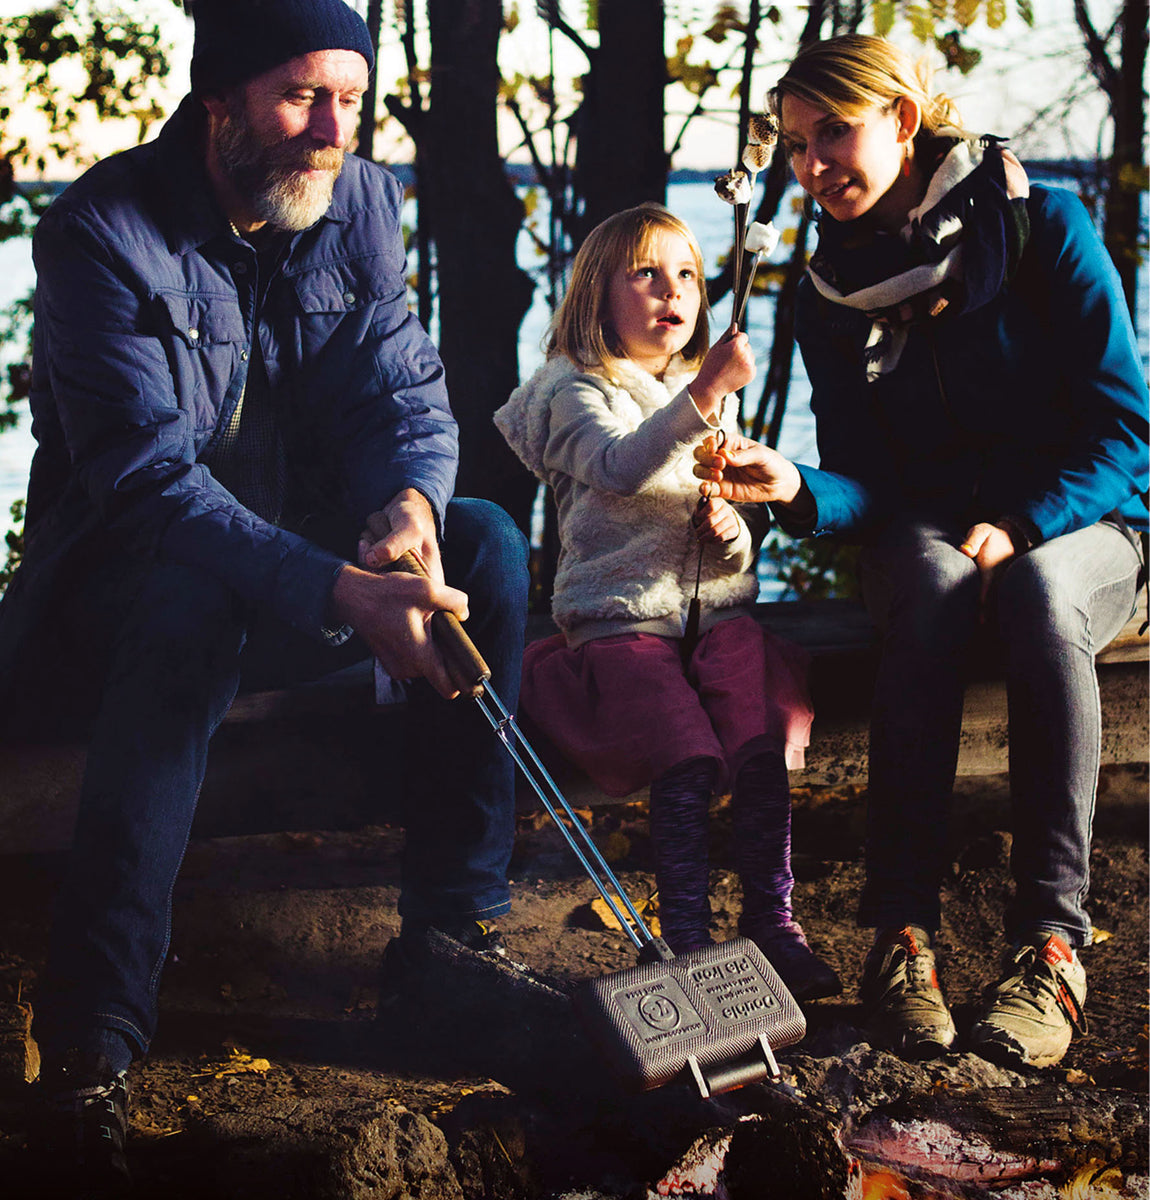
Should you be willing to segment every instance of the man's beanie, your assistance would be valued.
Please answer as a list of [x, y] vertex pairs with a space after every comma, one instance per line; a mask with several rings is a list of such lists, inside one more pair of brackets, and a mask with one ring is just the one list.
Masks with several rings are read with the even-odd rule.
[[191, 8], [195, 29], [191, 67], [191, 88], [197, 95], [237, 85], [297, 57], [316, 51], [347, 50], [361, 53], [371, 70], [374, 64], [374, 47], [365, 21], [343, 0], [196, 0]]

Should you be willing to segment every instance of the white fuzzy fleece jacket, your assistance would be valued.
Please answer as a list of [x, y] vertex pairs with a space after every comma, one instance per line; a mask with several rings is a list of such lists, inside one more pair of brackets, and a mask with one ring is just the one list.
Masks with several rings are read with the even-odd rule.
[[[579, 368], [563, 357], [548, 361], [493, 415], [496, 425], [524, 464], [555, 492], [561, 549], [552, 602], [553, 617], [571, 646], [623, 632], [639, 631], [681, 637], [688, 606], [694, 593], [699, 543], [690, 524], [699, 496], [692, 451], [704, 436], [718, 429], [703, 418], [686, 389], [694, 375], [677, 355], [661, 381], [631, 362], [618, 365], [618, 383]], [[703, 630], [752, 604], [759, 590], [753, 567], [766, 521], [765, 506], [746, 506], [739, 509], [740, 533], [731, 543], [704, 545], [700, 590]], [[724, 419], [729, 432], [734, 430], [734, 411]], [[762, 528], [752, 533], [748, 519]]]

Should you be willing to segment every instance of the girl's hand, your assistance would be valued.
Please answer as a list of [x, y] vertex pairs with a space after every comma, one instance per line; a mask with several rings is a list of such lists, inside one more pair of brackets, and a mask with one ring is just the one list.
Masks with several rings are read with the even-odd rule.
[[717, 497], [706, 499], [691, 518], [699, 541], [705, 543], [725, 543], [733, 541], [739, 536], [741, 529], [739, 517], [729, 503]]
[[689, 386], [689, 394], [702, 415], [709, 420], [716, 419], [725, 396], [744, 387], [754, 379], [756, 371], [754, 356], [747, 335], [741, 331], [727, 334], [710, 349], [695, 379]]
[[695, 462], [694, 475], [712, 485], [712, 494], [735, 502], [767, 502], [790, 505], [799, 494], [802, 487], [801, 475], [793, 463], [775, 450], [735, 433], [727, 438], [720, 450], [715, 447], [715, 438], [707, 437], [694, 451]]
[[1014, 557], [1016, 552], [1010, 535], [1003, 529], [989, 523], [978, 523], [968, 531], [960, 550], [975, 562], [980, 573], [981, 586], [980, 599], [984, 605], [995, 575], [1000, 567]]

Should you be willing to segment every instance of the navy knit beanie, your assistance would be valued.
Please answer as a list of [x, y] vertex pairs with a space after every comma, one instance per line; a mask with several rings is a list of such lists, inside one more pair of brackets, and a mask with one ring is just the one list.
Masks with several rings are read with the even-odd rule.
[[343, 0], [195, 0], [192, 10], [195, 26], [191, 71], [192, 91], [199, 95], [242, 83], [296, 57], [317, 51], [340, 49], [361, 53], [370, 69], [374, 66], [374, 50], [366, 22]]

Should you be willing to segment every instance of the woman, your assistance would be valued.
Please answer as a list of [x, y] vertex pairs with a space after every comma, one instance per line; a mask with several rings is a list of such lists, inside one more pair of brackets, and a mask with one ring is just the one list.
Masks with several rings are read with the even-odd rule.
[[796, 178], [822, 208], [818, 246], [800, 292], [797, 336], [813, 389], [821, 468], [798, 467], [770, 449], [740, 438], [697, 452], [696, 475], [719, 484], [724, 499], [768, 501], [786, 532], [861, 540], [863, 596], [883, 636], [871, 729], [866, 879], [859, 920], [877, 931], [863, 971], [862, 994], [874, 1040], [913, 1057], [944, 1053], [957, 1035], [936, 975], [932, 946], [939, 924], [939, 889], [962, 718], [964, 664], [979, 626], [988, 625], [1002, 641], [1009, 699], [1014, 895], [1007, 913], [1008, 959], [969, 1035], [971, 1049], [996, 1060], [1045, 1066], [1060, 1060], [1081, 1020], [1087, 980], [1077, 952], [1092, 940], [1085, 899], [1101, 734], [1094, 655], [1132, 615], [1142, 560], [1128, 523], [1146, 525], [1147, 390], [1128, 313], [1111, 263], [1081, 203], [1070, 192], [1030, 186], [1020, 164], [993, 139], [965, 135], [953, 107], [901, 51], [879, 38], [851, 35], [816, 44], [798, 55], [771, 96]]

